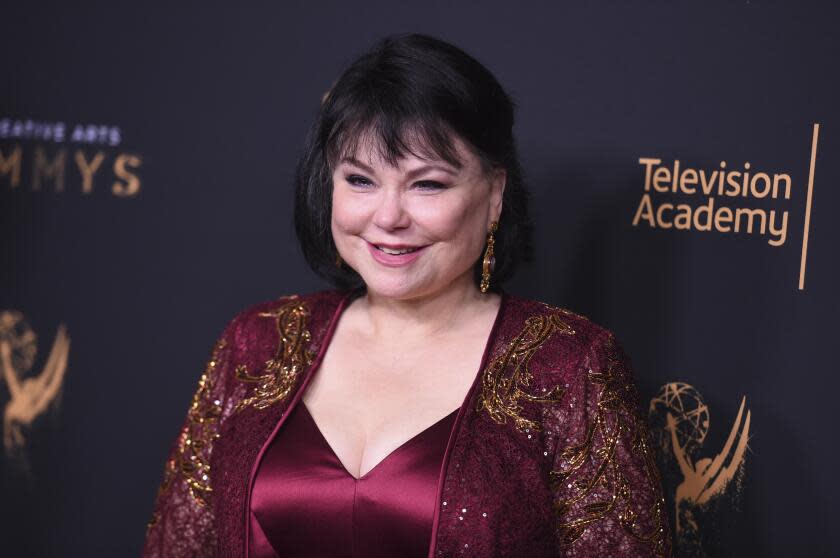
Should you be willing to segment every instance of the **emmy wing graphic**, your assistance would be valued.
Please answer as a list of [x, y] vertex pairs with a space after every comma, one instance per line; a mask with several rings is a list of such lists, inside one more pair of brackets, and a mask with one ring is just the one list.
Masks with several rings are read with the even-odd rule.
[[[750, 422], [750, 411], [748, 410], [742, 427], [742, 419], [745, 403], [743, 396], [737, 416], [722, 451], [713, 458], [701, 458], [695, 463], [691, 463], [691, 458], [680, 445], [677, 434], [676, 420], [672, 414], [667, 414], [667, 427], [671, 434], [673, 452], [684, 478], [683, 482], [676, 488], [676, 505], [678, 510], [682, 501], [697, 505], [705, 504], [713, 497], [719, 495], [733, 478], [743, 460], [747, 445]], [[677, 530], [681, 532], [680, 514], [676, 513]], [[733, 450], [733, 446], [737, 438], [737, 445]]]
[[687, 556], [707, 556], [703, 541], [710, 542], [709, 537], [714, 537], [714, 528], [707, 523], [722, 511], [721, 507], [735, 509], [740, 495], [740, 483], [743, 476], [750, 431], [751, 413], [746, 407], [746, 397], [742, 397], [739, 409], [725, 442], [719, 452], [710, 456], [703, 448], [710, 426], [710, 411], [695, 387], [681, 381], [663, 385], [658, 395], [651, 400], [650, 413], [655, 433], [659, 438], [660, 456], [667, 471], [674, 462], [679, 470], [668, 485], [674, 504], [674, 516], [679, 554]]
[[3, 380], [7, 386], [10, 398], [5, 406], [3, 416], [3, 442], [7, 455], [20, 455], [26, 447], [25, 433], [32, 425], [35, 420], [49, 409], [60, 392], [67, 366], [70, 343], [64, 324], [59, 325], [55, 339], [43, 369], [37, 375], [27, 375], [33, 365], [37, 351], [37, 337], [24, 319], [21, 313], [14, 311], [2, 311], [0, 315], [0, 366]]

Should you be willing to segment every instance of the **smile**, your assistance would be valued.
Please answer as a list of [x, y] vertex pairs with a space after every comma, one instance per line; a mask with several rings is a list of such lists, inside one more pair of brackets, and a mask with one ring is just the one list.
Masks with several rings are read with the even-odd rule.
[[396, 255], [401, 254], [410, 253], [420, 249], [419, 247], [411, 248], [394, 249], [375, 245], [376, 248], [388, 254]]
[[394, 245], [391, 246], [379, 245], [368, 242], [369, 250], [374, 260], [388, 267], [398, 267], [405, 266], [415, 261], [423, 252], [427, 246], [416, 246]]

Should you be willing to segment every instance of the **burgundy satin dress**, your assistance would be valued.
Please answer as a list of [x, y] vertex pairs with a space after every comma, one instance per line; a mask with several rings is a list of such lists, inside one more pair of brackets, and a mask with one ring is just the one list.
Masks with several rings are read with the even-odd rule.
[[263, 456], [254, 481], [251, 498], [249, 558], [382, 558], [398, 556], [408, 558], [426, 558], [430, 543], [438, 480], [447, 443], [459, 409], [455, 410], [399, 446], [358, 480], [348, 472], [327, 442], [302, 400], [292, 410]]

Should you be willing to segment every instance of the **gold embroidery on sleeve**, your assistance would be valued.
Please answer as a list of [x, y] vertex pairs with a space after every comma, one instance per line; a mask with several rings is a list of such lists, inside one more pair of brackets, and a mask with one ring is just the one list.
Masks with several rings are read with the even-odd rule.
[[506, 350], [500, 355], [492, 360], [483, 372], [482, 389], [477, 402], [476, 411], [486, 410], [492, 419], [498, 423], [505, 423], [509, 416], [521, 432], [527, 429], [540, 430], [539, 424], [522, 416], [522, 407], [519, 400], [547, 403], [559, 403], [565, 392], [564, 388], [558, 385], [537, 395], [528, 391], [533, 377], [528, 368], [531, 358], [548, 338], [556, 332], [568, 335], [574, 335], [575, 331], [561, 319], [562, 310], [553, 309], [553, 313], [531, 316], [525, 320], [525, 327], [509, 344]]
[[[177, 440], [175, 450], [165, 466], [163, 479], [157, 493], [156, 501], [160, 503], [162, 495], [168, 491], [176, 477], [182, 476], [192, 499], [200, 506], [208, 505], [207, 498], [212, 491], [210, 469], [210, 451], [213, 443], [219, 436], [219, 423], [222, 413], [222, 401], [213, 398], [214, 386], [217, 379], [221, 351], [226, 347], [227, 341], [222, 337], [216, 343], [191, 401], [186, 420]], [[255, 394], [239, 403], [233, 411], [237, 412], [249, 404], [261, 409], [282, 398], [287, 394], [301, 366], [309, 363], [311, 356], [305, 349], [305, 344], [309, 341], [310, 335], [305, 326], [309, 312], [295, 294], [279, 298], [286, 303], [275, 311], [257, 314], [262, 317], [276, 318], [280, 343], [275, 356], [267, 362], [266, 374], [259, 376], [250, 376], [244, 366], [236, 366], [235, 371], [237, 379], [258, 384]], [[156, 509], [147, 525], [150, 530], [160, 519], [160, 510]]]
[[275, 318], [278, 341], [278, 345], [274, 356], [265, 362], [265, 373], [257, 376], [250, 374], [245, 365], [238, 365], [235, 369], [236, 380], [256, 384], [252, 395], [242, 400], [235, 408], [233, 412], [238, 412], [249, 406], [262, 410], [286, 398], [293, 387], [301, 370], [311, 363], [315, 354], [307, 349], [311, 336], [307, 328], [307, 324], [310, 313], [305, 303], [292, 296], [290, 301], [273, 311], [258, 313], [260, 317]]
[[[632, 506], [632, 487], [616, 457], [616, 448], [622, 435], [628, 431], [632, 441], [630, 451], [643, 458], [645, 475], [651, 486], [660, 486], [659, 474], [653, 453], [646, 436], [643, 419], [633, 406], [635, 387], [628, 383], [613, 337], [606, 344], [606, 370], [598, 372], [589, 371], [589, 380], [600, 388], [595, 415], [581, 443], [566, 448], [561, 452], [560, 469], [551, 471], [550, 476], [553, 483], [564, 483], [571, 493], [569, 497], [556, 503], [556, 512], [562, 517], [574, 507], [590, 496], [597, 486], [611, 492], [605, 499], [599, 499], [580, 506], [583, 516], [560, 524], [564, 543], [569, 546], [582, 535], [588, 526], [615, 512], [622, 528], [634, 538], [651, 546], [659, 557], [665, 554], [664, 499], [658, 498], [648, 512], [653, 519], [653, 528], [649, 533], [640, 532], [637, 515]], [[591, 478], [575, 478], [590, 457], [598, 461]], [[600, 442], [596, 448], [596, 439]]]
[[[163, 480], [158, 490], [157, 502], [170, 487], [173, 481], [178, 475], [182, 476], [192, 499], [201, 506], [207, 505], [207, 496], [211, 492], [209, 456], [212, 443], [218, 436], [218, 420], [222, 411], [221, 401], [214, 399], [212, 394], [220, 352], [227, 344], [223, 338], [218, 340], [214, 346], [211, 356], [199, 381], [188, 410], [186, 420], [176, 442], [176, 448], [165, 467]], [[156, 509], [147, 525], [148, 530], [158, 522], [160, 510]]]

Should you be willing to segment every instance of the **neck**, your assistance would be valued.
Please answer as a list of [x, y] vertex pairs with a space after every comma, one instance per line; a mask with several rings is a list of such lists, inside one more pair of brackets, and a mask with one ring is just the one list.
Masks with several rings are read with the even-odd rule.
[[442, 290], [406, 299], [397, 299], [383, 296], [369, 291], [357, 301], [359, 305], [358, 309], [368, 323], [368, 331], [374, 336], [388, 338], [417, 338], [424, 339], [458, 329], [472, 321], [485, 312], [495, 314], [500, 302], [499, 294], [481, 293], [472, 279], [471, 271]]

